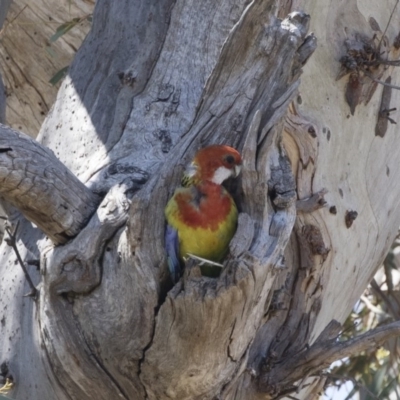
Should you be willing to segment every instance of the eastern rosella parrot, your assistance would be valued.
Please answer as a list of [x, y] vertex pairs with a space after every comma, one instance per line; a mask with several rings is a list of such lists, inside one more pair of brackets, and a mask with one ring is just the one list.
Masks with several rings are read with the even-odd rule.
[[176, 189], [174, 194], [165, 208], [165, 216], [168, 224], [166, 229], [165, 240], [169, 267], [173, 282], [178, 281], [181, 274], [181, 264], [189, 257], [200, 258], [214, 265], [222, 261], [228, 250], [229, 243], [236, 230], [238, 214], [234, 200], [222, 184], [228, 177], [237, 177], [240, 172], [242, 160], [238, 151], [228, 146], [220, 145], [213, 145], [200, 150], [196, 155], [182, 178], [182, 187]]

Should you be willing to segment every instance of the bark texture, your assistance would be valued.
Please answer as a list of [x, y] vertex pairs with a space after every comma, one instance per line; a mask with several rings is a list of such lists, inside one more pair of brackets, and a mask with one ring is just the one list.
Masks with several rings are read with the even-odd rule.
[[[32, 279], [41, 286], [38, 302], [21, 296], [28, 291], [14, 256], [3, 242], [0, 272], [0, 334], [9, 339], [0, 343], [0, 356], [17, 383], [12, 394], [16, 399], [216, 399], [249, 399], [276, 398], [299, 388], [299, 372], [289, 368], [303, 368], [305, 378], [327, 344], [332, 346], [340, 325], [367, 284], [392, 241], [400, 221], [399, 196], [393, 183], [400, 167], [395, 163], [398, 137], [389, 124], [384, 135], [375, 136], [375, 125], [382, 106], [381, 89], [372, 81], [348, 95], [349, 73], [335, 80], [341, 69], [340, 59], [353, 47], [343, 42], [373, 32], [364, 17], [373, 11], [357, 8], [357, 1], [308, 3], [315, 35], [309, 34], [310, 16], [300, 12], [287, 15], [291, 8], [300, 8], [301, 2], [222, 0], [113, 1], [97, 0], [92, 27], [58, 93], [54, 107], [40, 130], [38, 149], [45, 154], [46, 171], [61, 169], [71, 192], [64, 194], [70, 203], [62, 217], [51, 211], [60, 207], [55, 195], [35, 204], [34, 215], [47, 212], [52, 217], [41, 228], [48, 236], [55, 221], [65, 230], [64, 216], [74, 217], [75, 230], [63, 246], [49, 240], [11, 206], [8, 223], [20, 225], [18, 243], [23, 260], [40, 260], [40, 272], [31, 268]], [[164, 253], [164, 206], [178, 183], [183, 169], [199, 147], [222, 142], [236, 147], [243, 153], [244, 165], [242, 178], [232, 189], [240, 211], [239, 224], [220, 278], [202, 277], [197, 264], [189, 261], [182, 279], [172, 287]], [[395, 82], [395, 68], [378, 66], [367, 73], [386, 79], [389, 72]], [[388, 58], [398, 57], [391, 44], [397, 32], [388, 28]], [[5, 164], [4, 177], [10, 170], [27, 171], [26, 165]], [[323, 387], [324, 379], [315, 381], [305, 398]], [[379, 16], [377, 24], [384, 27], [391, 10]], [[34, 219], [20, 203], [13, 202], [27, 218]], [[323, 44], [308, 62], [316, 47], [316, 35]], [[334, 319], [334, 333], [324, 330]], [[302, 67], [307, 72], [299, 89]], [[40, 146], [51, 148], [58, 159]], [[362, 70], [356, 78], [368, 79]], [[8, 157], [7, 145], [0, 159]], [[73, 188], [84, 193], [76, 197]]]
[[87, 222], [99, 202], [98, 197], [82, 183], [57, 159], [52, 151], [39, 145], [36, 141], [25, 135], [0, 124], [0, 195], [3, 200], [17, 208], [30, 220], [36, 224], [55, 244], [65, 243], [68, 239], [77, 235]]
[[63, 24], [76, 18], [81, 18], [93, 12], [94, 0], [37, 0], [33, 2], [29, 0], [1, 0], [0, 10], [8, 8], [7, 16], [0, 11], [0, 21], [5, 18], [0, 35], [0, 68], [2, 72], [7, 100], [7, 121], [8, 125], [33, 137], [37, 136], [44, 119], [54, 102], [60, 84], [53, 86], [48, 82], [56, 73], [70, 64], [76, 52], [90, 28], [90, 23], [85, 19], [74, 28], [54, 42], [50, 42], [50, 38], [55, 34], [57, 28]]

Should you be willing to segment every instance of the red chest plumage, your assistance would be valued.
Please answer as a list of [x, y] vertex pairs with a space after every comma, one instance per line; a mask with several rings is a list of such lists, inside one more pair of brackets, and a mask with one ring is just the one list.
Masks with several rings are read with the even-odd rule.
[[179, 212], [179, 218], [184, 223], [193, 228], [207, 228], [213, 230], [217, 229], [221, 222], [225, 221], [234, 206], [232, 199], [228, 193], [222, 186], [209, 182], [205, 182], [197, 186], [193, 186], [184, 191], [179, 193], [175, 196], [175, 200], [178, 206]]

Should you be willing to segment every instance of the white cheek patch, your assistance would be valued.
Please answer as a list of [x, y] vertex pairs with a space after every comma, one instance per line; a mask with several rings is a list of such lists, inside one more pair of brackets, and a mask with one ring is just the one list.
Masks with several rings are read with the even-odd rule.
[[227, 179], [233, 175], [233, 174], [232, 170], [222, 166], [223, 167], [219, 167], [215, 172], [211, 181], [216, 184], [220, 185], [221, 184]]

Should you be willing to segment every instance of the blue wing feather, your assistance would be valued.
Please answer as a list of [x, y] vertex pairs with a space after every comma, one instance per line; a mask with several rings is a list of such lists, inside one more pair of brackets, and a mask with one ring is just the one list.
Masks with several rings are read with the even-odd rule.
[[173, 283], [176, 283], [179, 279], [181, 275], [181, 267], [179, 259], [179, 241], [178, 234], [177, 230], [168, 224], [167, 225], [165, 235], [165, 244], [167, 256], [168, 265]]

